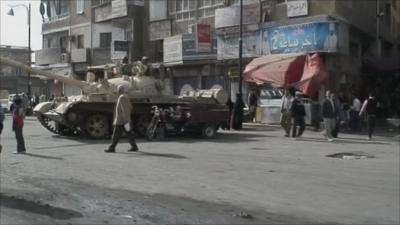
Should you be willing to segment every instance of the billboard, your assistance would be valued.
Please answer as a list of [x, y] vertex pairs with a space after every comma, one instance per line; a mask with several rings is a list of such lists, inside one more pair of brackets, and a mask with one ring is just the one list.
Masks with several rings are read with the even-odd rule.
[[183, 48], [182, 35], [174, 35], [176, 36], [169, 37], [164, 39], [163, 50], [164, 63], [182, 63], [183, 59], [182, 50]]
[[[239, 26], [240, 24], [240, 6], [238, 5], [233, 5], [233, 6], [222, 8], [216, 9], [215, 14], [215, 28], [221, 28], [235, 26]], [[247, 4], [243, 5], [243, 24], [250, 24], [259, 23], [260, 21], [260, 4], [256, 3], [257, 4]]]
[[197, 52], [210, 52], [211, 50], [211, 28], [209, 24], [197, 24], [196, 27], [196, 36]]
[[318, 23], [310, 23], [273, 27], [265, 29], [263, 33], [263, 50], [264, 54], [294, 53], [305, 52], [338, 52], [338, 36], [339, 24], [335, 22], [320, 22]]
[[292, 17], [303, 16], [308, 15], [308, 0], [297, 0], [295, 1], [288, 1], [287, 4], [287, 15], [288, 17]]
[[[233, 35], [222, 35], [218, 36], [218, 60], [235, 59], [239, 58], [239, 34], [235, 34]], [[259, 32], [254, 32], [250, 33], [243, 34], [243, 57], [248, 58], [257, 57], [261, 55], [261, 40]]]

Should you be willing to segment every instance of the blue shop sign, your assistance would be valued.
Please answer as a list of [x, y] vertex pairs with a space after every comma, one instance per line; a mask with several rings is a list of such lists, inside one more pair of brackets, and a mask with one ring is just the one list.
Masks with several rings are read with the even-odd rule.
[[336, 52], [338, 49], [338, 30], [339, 28], [338, 23], [332, 22], [322, 22], [320, 23], [314, 23], [291, 25], [267, 28], [264, 32], [263, 36], [264, 48], [264, 52], [273, 54], [286, 53], [313, 52]]

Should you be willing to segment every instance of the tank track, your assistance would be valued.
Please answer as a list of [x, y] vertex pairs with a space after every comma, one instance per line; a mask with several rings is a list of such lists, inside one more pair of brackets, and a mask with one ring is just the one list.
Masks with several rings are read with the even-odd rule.
[[53, 133], [57, 134], [61, 134], [60, 130], [54, 125], [56, 124], [52, 124], [52, 121], [48, 118], [47, 118], [40, 114], [37, 114], [37, 117], [39, 121], [42, 125], [44, 127], [48, 130], [52, 132]]

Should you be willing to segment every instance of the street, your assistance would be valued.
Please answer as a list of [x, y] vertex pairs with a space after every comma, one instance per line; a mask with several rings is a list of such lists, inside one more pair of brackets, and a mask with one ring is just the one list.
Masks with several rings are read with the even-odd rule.
[[[171, 138], [150, 142], [143, 139], [137, 139], [140, 152], [128, 153], [129, 143], [124, 139], [117, 147], [117, 153], [104, 153], [111, 140], [92, 140], [63, 137], [50, 133], [41, 126], [33, 116], [25, 120], [24, 134], [28, 155], [14, 155], [16, 143], [11, 127], [11, 118], [7, 116], [5, 126], [1, 139], [3, 150], [1, 154], [0, 224], [270, 224], [399, 224], [399, 140], [391, 136], [377, 136], [371, 141], [367, 141], [366, 135], [340, 134], [340, 138], [331, 143], [324, 140], [320, 132], [306, 131], [303, 138], [296, 140], [285, 138], [281, 129], [272, 127], [262, 130], [220, 131], [215, 139], [203, 139], [195, 137]], [[367, 157], [340, 159], [326, 156], [342, 152], [363, 154]]]

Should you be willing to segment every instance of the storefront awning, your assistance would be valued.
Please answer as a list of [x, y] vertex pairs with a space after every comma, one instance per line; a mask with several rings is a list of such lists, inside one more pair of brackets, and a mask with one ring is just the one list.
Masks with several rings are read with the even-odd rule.
[[304, 94], [313, 95], [328, 78], [328, 74], [318, 53], [310, 55], [300, 54], [280, 54], [264, 56], [253, 60], [246, 67], [244, 74], [244, 79], [246, 82], [265, 83], [269, 83], [276, 87], [282, 87], [293, 86], [303, 91]]

